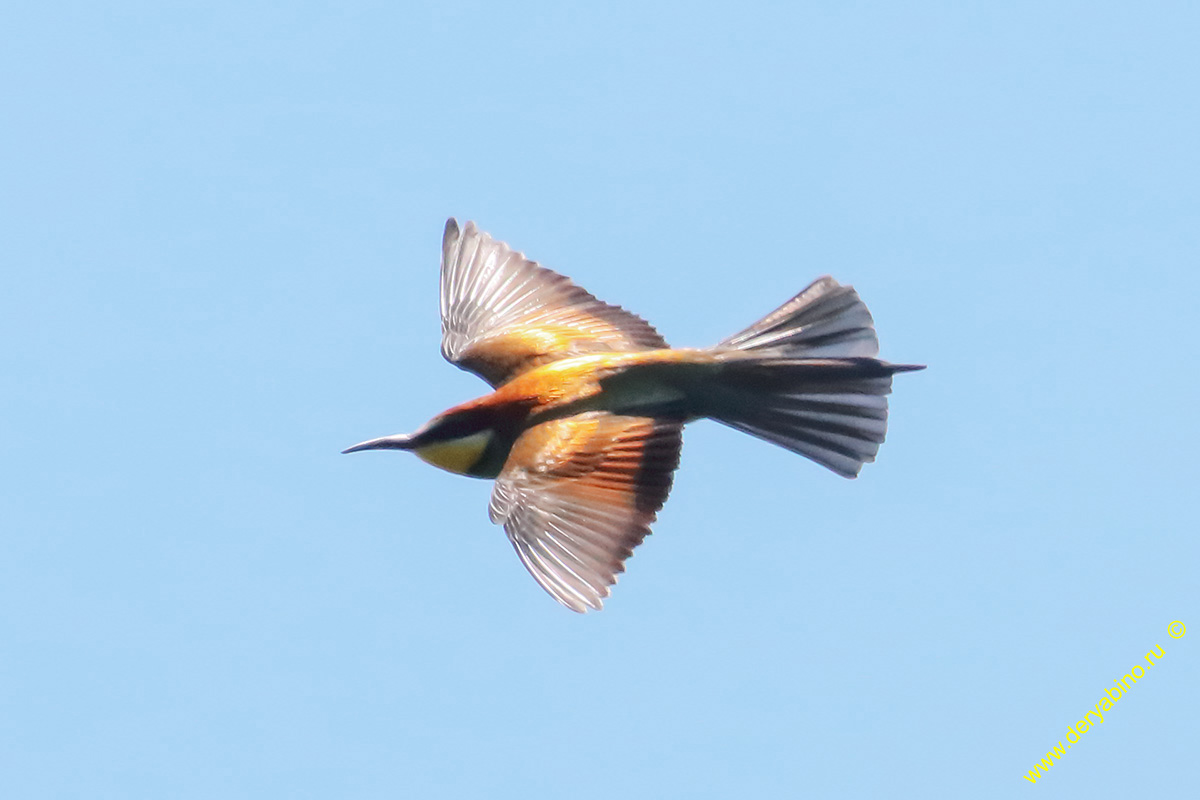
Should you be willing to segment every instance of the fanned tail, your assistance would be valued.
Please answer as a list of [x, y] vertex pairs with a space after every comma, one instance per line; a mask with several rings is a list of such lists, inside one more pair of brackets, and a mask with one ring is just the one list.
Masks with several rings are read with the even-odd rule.
[[894, 373], [923, 369], [917, 365], [895, 365], [877, 359], [878, 345], [871, 315], [854, 290], [824, 276], [766, 317], [713, 348], [722, 363], [703, 390], [704, 414], [724, 424], [803, 455], [845, 477], [856, 477], [864, 463], [872, 462], [887, 432], [888, 398]]

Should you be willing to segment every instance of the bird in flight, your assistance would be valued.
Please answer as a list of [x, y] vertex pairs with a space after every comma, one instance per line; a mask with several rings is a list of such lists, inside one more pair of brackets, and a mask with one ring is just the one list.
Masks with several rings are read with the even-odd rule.
[[805, 456], [844, 477], [853, 478], [884, 442], [892, 374], [924, 367], [881, 362], [871, 314], [853, 289], [824, 276], [759, 321], [708, 349], [672, 349], [649, 323], [619, 306], [610, 305], [467, 223], [462, 229], [452, 217], [443, 236], [440, 287], [443, 356], [453, 364], [481, 376], [495, 391], [440, 413], [416, 432], [367, 440], [344, 451], [409, 450], [427, 462], [450, 472], [495, 480], [489, 506], [490, 519], [503, 527], [524, 566], [548, 594], [573, 611], [599, 610], [632, 551], [646, 537], [669, 492], [680, 454], [683, 425], [707, 417]]

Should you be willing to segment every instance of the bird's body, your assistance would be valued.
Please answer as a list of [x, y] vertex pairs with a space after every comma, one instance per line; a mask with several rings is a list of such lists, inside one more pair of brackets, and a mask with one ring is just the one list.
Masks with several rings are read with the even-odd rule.
[[443, 352], [450, 361], [485, 378], [496, 388], [491, 394], [446, 410], [415, 433], [369, 440], [346, 450], [404, 449], [447, 471], [497, 480], [488, 512], [504, 528], [527, 569], [552, 596], [575, 611], [598, 609], [634, 547], [642, 541], [666, 497], [678, 462], [683, 424], [706, 416], [800, 453], [849, 478], [873, 458], [886, 430], [887, 400], [892, 373], [921, 368], [880, 362], [871, 317], [853, 290], [823, 277], [764, 319], [710, 349], [671, 349], [648, 323], [618, 307], [608, 305], [468, 225], [464, 233], [450, 219], [443, 242], [442, 281]]

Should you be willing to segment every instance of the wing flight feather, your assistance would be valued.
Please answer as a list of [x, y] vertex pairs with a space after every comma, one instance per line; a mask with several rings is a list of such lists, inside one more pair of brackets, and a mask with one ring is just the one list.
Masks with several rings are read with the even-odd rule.
[[445, 229], [441, 270], [442, 353], [451, 363], [479, 375], [496, 387], [518, 374], [551, 361], [572, 356], [608, 352], [629, 352], [667, 347], [666, 343], [650, 324], [622, 308], [600, 301], [565, 277], [543, 267], [477, 229], [471, 221], [461, 231], [455, 219], [449, 219]]
[[560, 603], [578, 612], [601, 608], [626, 560], [650, 532], [650, 527], [669, 492], [680, 452], [682, 422], [593, 412], [566, 419], [549, 421], [528, 429], [516, 442], [500, 476], [496, 480], [489, 511], [492, 521], [502, 525], [523, 564], [539, 584]]

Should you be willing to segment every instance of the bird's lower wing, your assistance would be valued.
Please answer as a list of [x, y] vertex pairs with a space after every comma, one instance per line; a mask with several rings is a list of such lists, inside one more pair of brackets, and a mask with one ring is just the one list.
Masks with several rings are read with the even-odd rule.
[[502, 525], [524, 565], [542, 587], [561, 603], [578, 612], [601, 608], [632, 550], [650, 533], [649, 527], [669, 493], [681, 446], [682, 422], [595, 412], [540, 424], [528, 430], [517, 440], [496, 483], [489, 508], [492, 521]]

